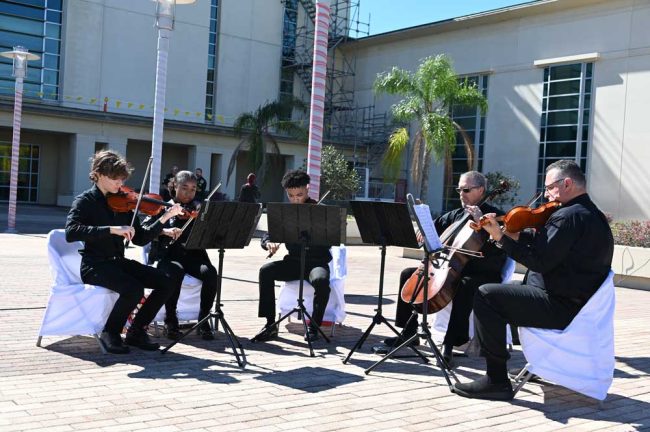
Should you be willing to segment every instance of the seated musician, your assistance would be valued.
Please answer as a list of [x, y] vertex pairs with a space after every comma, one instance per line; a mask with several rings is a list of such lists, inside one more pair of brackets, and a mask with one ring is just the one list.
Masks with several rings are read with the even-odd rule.
[[[196, 211], [198, 204], [194, 200], [197, 189], [197, 177], [193, 172], [184, 170], [177, 173], [174, 180], [176, 187], [175, 202], [183, 206], [187, 213], [178, 217], [173, 217], [167, 221], [158, 240], [153, 242], [149, 257], [149, 263], [158, 262], [157, 267], [170, 277], [174, 282], [173, 292], [165, 304], [165, 326], [167, 338], [177, 340], [181, 335], [176, 309], [180, 294], [182, 282], [186, 273], [202, 281], [199, 313], [197, 317], [199, 321], [209, 315], [216, 296], [218, 279], [216, 269], [212, 264], [205, 250], [189, 250], [183, 247], [189, 236], [193, 222], [191, 220], [183, 232], [181, 229], [188, 221], [189, 212]], [[210, 340], [214, 339], [209, 321], [205, 320], [197, 330], [204, 340]], [[155, 216], [143, 221], [144, 225], [155, 222], [159, 216]]]
[[[505, 254], [493, 245], [486, 242], [481, 251], [485, 257], [471, 259], [463, 269], [452, 304], [452, 308], [446, 334], [443, 341], [443, 356], [447, 362], [451, 363], [453, 356], [453, 347], [465, 344], [469, 339], [469, 318], [472, 308], [472, 303], [474, 295], [479, 286], [486, 283], [501, 281], [501, 271], [506, 259]], [[484, 213], [494, 213], [503, 214], [500, 210], [487, 203], [478, 204], [485, 199], [487, 181], [486, 176], [476, 171], [469, 171], [460, 176], [457, 190], [459, 194], [462, 207], [444, 214], [434, 220], [436, 231], [441, 233], [455, 222], [460, 220], [469, 213], [476, 221]], [[401, 290], [405, 283], [418, 268], [413, 267], [404, 269], [400, 276], [400, 281], [395, 323], [397, 327], [405, 327], [400, 337], [391, 337], [384, 340], [384, 345], [373, 347], [376, 353], [387, 353], [390, 349], [399, 345], [416, 333], [418, 329], [418, 323], [416, 319], [409, 319], [412, 314], [412, 307], [401, 299]], [[419, 344], [419, 338], [415, 338], [415, 345]]]
[[[107, 201], [107, 194], [117, 193], [132, 171], [123, 156], [109, 150], [103, 150], [93, 155], [89, 176], [94, 186], [76, 197], [68, 215], [65, 229], [67, 242], [84, 241], [80, 271], [81, 278], [84, 283], [102, 286], [120, 294], [108, 318], [100, 338], [101, 343], [107, 352], [118, 354], [127, 353], [130, 345], [146, 350], [157, 350], [160, 346], [149, 339], [146, 328], [173, 291], [173, 282], [161, 271], [124, 257], [125, 239], [139, 245], [146, 245], [161, 232], [162, 225], [142, 227], [138, 217], [133, 218], [133, 211], [119, 213], [112, 210]], [[123, 343], [121, 333], [129, 316], [143, 296], [145, 286], [154, 289], [135, 317]], [[180, 205], [174, 205], [166, 210], [162, 216], [162, 223], [183, 211]]]
[[506, 347], [506, 324], [529, 327], [564, 329], [573, 319], [606, 278], [610, 270], [613, 253], [613, 237], [605, 216], [591, 200], [587, 193], [585, 177], [579, 166], [574, 161], [562, 160], [547, 166], [545, 180], [545, 196], [562, 204], [561, 208], [553, 213], [542, 228], [535, 232], [524, 231], [513, 234], [501, 230], [493, 214], [486, 215], [487, 223], [484, 227], [495, 243], [514, 259], [528, 267], [529, 271], [525, 284], [520, 285], [492, 284], [482, 285], [474, 299], [475, 324], [482, 355], [486, 360], [486, 375], [473, 382], [455, 384], [454, 392], [464, 397], [497, 400], [510, 400], [513, 396], [513, 390], [507, 375], [506, 361], [509, 357]]
[[[254, 341], [266, 341], [276, 338], [278, 334], [278, 326], [273, 324], [275, 320], [275, 294], [274, 287], [275, 281], [287, 281], [300, 279], [300, 252], [301, 248], [299, 244], [286, 244], [289, 254], [285, 256], [283, 260], [267, 263], [260, 268], [259, 275], [259, 305], [258, 316], [266, 319], [267, 323], [260, 333], [254, 337]], [[306, 252], [305, 270], [302, 277], [314, 287], [314, 292], [312, 320], [305, 336], [305, 340], [312, 341], [318, 339], [317, 326], [321, 325], [330, 294], [330, 275], [328, 263], [332, 259], [328, 246], [310, 246]], [[290, 202], [294, 204], [314, 204], [317, 202], [307, 196], [310, 180], [309, 174], [301, 170], [294, 170], [286, 173], [281, 182]], [[263, 248], [273, 254], [279, 249], [280, 244], [270, 243], [268, 233], [263, 236], [261, 244]]]

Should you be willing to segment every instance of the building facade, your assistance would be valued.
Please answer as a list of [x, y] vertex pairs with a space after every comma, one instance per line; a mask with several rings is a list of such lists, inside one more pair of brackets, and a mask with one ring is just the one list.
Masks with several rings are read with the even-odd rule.
[[[544, 167], [560, 158], [573, 158], [586, 170], [590, 194], [602, 209], [617, 219], [650, 219], [650, 177], [645, 166], [650, 158], [650, 147], [646, 143], [650, 125], [646, 118], [650, 113], [650, 34], [645, 26], [650, 16], [650, 0], [539, 0], [515, 6], [339, 43], [334, 47], [339, 66], [349, 61], [355, 68], [340, 83], [340, 96], [350, 107], [371, 112], [370, 120], [388, 112], [396, 99], [373, 94], [372, 84], [377, 74], [396, 66], [414, 71], [422, 58], [442, 53], [448, 54], [460, 76], [469, 78], [487, 97], [490, 108], [484, 117], [471, 110], [455, 109], [452, 116], [472, 135], [478, 158], [474, 167], [484, 172], [500, 171], [521, 181], [520, 197], [523, 203], [542, 188]], [[19, 201], [68, 206], [74, 196], [88, 186], [88, 159], [97, 149], [108, 147], [122, 151], [137, 169], [129, 184], [139, 187], [150, 150], [156, 58], [155, 8], [152, 2], [126, 2], [119, 0], [7, 0], [0, 3], [0, 51], [22, 44], [43, 58], [30, 64], [26, 81], [21, 148]], [[308, 89], [299, 66], [295, 35], [308, 31], [299, 24], [309, 13], [309, 1], [253, 0], [198, 0], [193, 6], [177, 6], [175, 27], [170, 42], [162, 174], [173, 164], [190, 169], [201, 167], [212, 185], [224, 180], [228, 164], [238, 141], [231, 126], [236, 116], [290, 93], [307, 98]], [[0, 201], [7, 198], [13, 95], [10, 62], [0, 62]], [[285, 169], [301, 166], [306, 156], [306, 143], [280, 139], [280, 166], [262, 191], [266, 201], [283, 199], [277, 183]], [[453, 182], [445, 183], [442, 165], [434, 165], [430, 178], [430, 196], [424, 197], [436, 212], [453, 205]], [[377, 157], [371, 164], [369, 154], [381, 155], [385, 134], [366, 145], [368, 175], [379, 182], [382, 176]], [[224, 191], [232, 198], [250, 170], [242, 158]], [[358, 155], [350, 140], [365, 142], [363, 137], [335, 140], [357, 163]], [[455, 154], [454, 167], [455, 176], [466, 169], [462, 154]], [[340, 123], [336, 129], [358, 131], [359, 127], [344, 128]], [[347, 108], [336, 115], [353, 111]]]

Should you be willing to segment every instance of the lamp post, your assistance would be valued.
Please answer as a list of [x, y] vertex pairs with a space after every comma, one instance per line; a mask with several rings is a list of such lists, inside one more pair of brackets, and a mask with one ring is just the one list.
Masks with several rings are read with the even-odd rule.
[[169, 39], [174, 28], [175, 12], [175, 8], [176, 4], [192, 4], [196, 0], [154, 0], [156, 3], [156, 26], [158, 30], [156, 75], [152, 140], [152, 150], [151, 155], [153, 159], [150, 178], [149, 191], [153, 193], [158, 193], [160, 186], [161, 165], [165, 99], [167, 72], [167, 60], [169, 48]]
[[0, 53], [1, 56], [13, 59], [13, 70], [12, 74], [15, 78], [15, 94], [13, 120], [12, 153], [11, 162], [9, 204], [8, 207], [8, 220], [7, 233], [17, 233], [15, 226], [18, 176], [21, 122], [22, 114], [23, 80], [26, 74], [27, 64], [28, 60], [39, 60], [40, 56], [27, 52], [29, 51], [21, 46], [15, 46], [13, 51], [8, 51]]

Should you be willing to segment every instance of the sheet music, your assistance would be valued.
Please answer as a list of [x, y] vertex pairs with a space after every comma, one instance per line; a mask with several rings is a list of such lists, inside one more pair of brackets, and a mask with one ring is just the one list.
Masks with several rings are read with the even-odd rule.
[[442, 244], [434, 224], [428, 204], [419, 204], [413, 206], [416, 218], [418, 219], [419, 225], [421, 227], [427, 251], [434, 251], [442, 248]]

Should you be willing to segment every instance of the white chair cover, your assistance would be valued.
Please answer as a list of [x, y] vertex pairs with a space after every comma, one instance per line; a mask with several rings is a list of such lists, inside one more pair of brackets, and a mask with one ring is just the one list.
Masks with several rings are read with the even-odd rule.
[[[200, 298], [202, 285], [202, 281], [186, 273], [181, 286], [181, 291], [177, 305], [177, 316], [180, 321], [188, 321], [197, 320], [200, 309]], [[152, 322], [160, 322], [164, 321], [165, 315], [165, 309], [163, 305], [154, 318]], [[148, 255], [150, 248], [150, 244], [146, 244], [142, 249], [142, 263], [148, 264]]]
[[[326, 309], [323, 321], [335, 323], [342, 323], [346, 316], [345, 307], [344, 289], [347, 272], [346, 247], [342, 243], [339, 247], [334, 247], [330, 248], [332, 259], [329, 264], [330, 274], [330, 287], [331, 291], [329, 300]], [[284, 315], [296, 307], [299, 288], [299, 280], [284, 282], [281, 287], [278, 299], [278, 303], [281, 315]], [[303, 286], [303, 295], [305, 308], [310, 315], [312, 313], [313, 305], [314, 288], [308, 281], [304, 281]]]
[[604, 400], [612, 383], [615, 364], [614, 349], [614, 327], [613, 323], [615, 306], [614, 272], [610, 271], [609, 275], [597, 291], [583, 307], [565, 330], [559, 330], [519, 327], [519, 334], [523, 352], [528, 362], [527, 370], [549, 381], [599, 400]]
[[[435, 314], [435, 317], [432, 330], [433, 341], [442, 342], [446, 333], [450, 317], [453, 300], [444, 308]], [[515, 271], [516, 263], [512, 258], [508, 257], [507, 258], [501, 273], [502, 279], [502, 283], [506, 283], [510, 281]], [[469, 319], [469, 336], [471, 340], [474, 336], [474, 314], [472, 310]], [[507, 334], [507, 343], [512, 345], [512, 338], [509, 325], [508, 327]]]
[[39, 333], [39, 336], [50, 335], [81, 335], [96, 334], [101, 332], [112, 309], [120, 294], [105, 288], [98, 286], [83, 284], [80, 275], [80, 267], [81, 257], [78, 251], [83, 248], [83, 244], [79, 242], [68, 243], [65, 238], [65, 231], [60, 229], [50, 231], [47, 238], [48, 255], [51, 271], [54, 281]]

